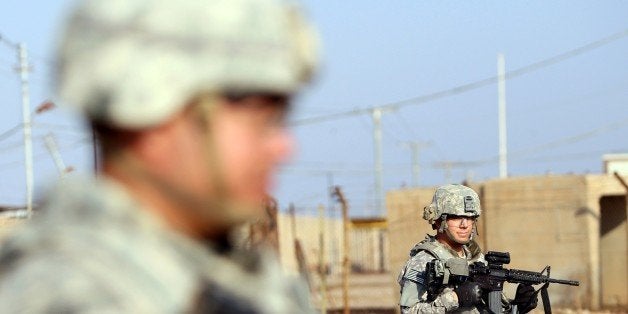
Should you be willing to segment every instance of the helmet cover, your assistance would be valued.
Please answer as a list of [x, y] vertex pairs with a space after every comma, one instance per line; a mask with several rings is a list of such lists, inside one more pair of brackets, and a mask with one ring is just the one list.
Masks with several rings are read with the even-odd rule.
[[444, 215], [449, 215], [473, 217], [477, 217], [481, 215], [481, 209], [479, 197], [475, 191], [470, 188], [463, 185], [455, 184], [451, 184], [438, 187], [435, 192], [431, 203], [424, 208], [423, 217], [426, 220], [431, 224], [433, 224]]
[[195, 96], [201, 93], [215, 93], [237, 91], [291, 94], [310, 78], [317, 64], [318, 42], [314, 33], [295, 6], [273, 0], [85, 0], [72, 11], [61, 38], [54, 78], [56, 91], [62, 103], [77, 108], [90, 119], [120, 128], [135, 129], [153, 126], [163, 122], [180, 110]]

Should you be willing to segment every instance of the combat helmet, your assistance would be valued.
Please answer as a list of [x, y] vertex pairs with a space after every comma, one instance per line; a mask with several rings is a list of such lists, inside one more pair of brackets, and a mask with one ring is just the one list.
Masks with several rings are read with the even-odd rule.
[[268, 92], [288, 95], [296, 92], [303, 83], [309, 80], [317, 64], [318, 39], [295, 6], [273, 0], [232, 0], [224, 1], [188, 0], [85, 0], [74, 10], [61, 37], [58, 62], [55, 71], [56, 90], [62, 104], [76, 108], [92, 120], [116, 127], [128, 129], [138, 129], [158, 125], [183, 108], [198, 93], [240, 92]]
[[437, 188], [434, 194], [431, 204], [430, 204], [424, 208], [423, 218], [433, 225], [438, 219], [446, 219], [447, 215], [451, 215], [473, 217], [477, 217], [481, 215], [481, 209], [479, 197], [475, 191], [468, 187], [458, 184], [449, 184]]

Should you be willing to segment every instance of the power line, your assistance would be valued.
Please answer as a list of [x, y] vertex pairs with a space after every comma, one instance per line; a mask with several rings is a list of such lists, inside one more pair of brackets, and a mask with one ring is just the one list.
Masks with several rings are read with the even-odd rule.
[[0, 141], [2, 141], [8, 138], [17, 132], [20, 131], [23, 125], [21, 122], [10, 129], [0, 134]]
[[[63, 151], [72, 150], [85, 145], [91, 143], [91, 138], [84, 138], [75, 141], [66, 145], [62, 146], [60, 150]], [[10, 170], [16, 166], [23, 165], [26, 163], [22, 160], [8, 162], [4, 163], [0, 163], [0, 171]], [[44, 160], [49, 158], [49, 154], [46, 152], [34, 155], [34, 159], [38, 161]], [[22, 145], [16, 143], [15, 145]], [[10, 149], [12, 147], [6, 147]]]
[[8, 143], [10, 144], [5, 144], [4, 146], [0, 147], [0, 152], [2, 152], [4, 154], [11, 151], [12, 150], [22, 149], [23, 146], [23, 142], [21, 141], [17, 141], [19, 142]]
[[302, 168], [288, 167], [286, 168], [282, 168], [282, 175], [294, 174], [298, 173], [298, 175], [316, 176], [325, 177], [330, 173], [339, 174], [343, 174], [343, 176], [357, 176], [364, 177], [372, 175], [372, 170], [365, 168], [359, 169], [335, 168], [322, 167], [319, 169], [310, 169]]
[[[89, 133], [83, 130], [79, 127], [68, 125], [56, 124], [35, 122], [31, 126], [35, 129], [42, 128], [47, 131], [52, 130], [69, 133], [73, 133], [73, 135], [80, 136], [91, 136]], [[0, 142], [5, 140], [18, 131], [23, 127], [23, 123], [19, 123], [0, 134]]]
[[[628, 119], [623, 119], [623, 120], [612, 123], [584, 132], [579, 134], [558, 139], [550, 142], [535, 146], [518, 150], [513, 153], [509, 154], [511, 159], [519, 159], [523, 156], [552, 149], [559, 146], [575, 143], [598, 135], [607, 132], [628, 126]], [[461, 168], [470, 167], [475, 167], [498, 162], [498, 156], [493, 157], [481, 160], [469, 161], [447, 161], [434, 163], [434, 167], [463, 167]]]
[[395, 117], [400, 123], [400, 124], [404, 129], [405, 127], [406, 132], [409, 133], [413, 140], [417, 139], [419, 137], [416, 135], [416, 131], [415, 133], [414, 128], [410, 127], [410, 126], [404, 117], [397, 111], [393, 112], [393, 113]]
[[[589, 159], [592, 157], [598, 157], [603, 154], [609, 153], [609, 150], [597, 150], [595, 151], [573, 153], [556, 155], [552, 156], [538, 157], [521, 159], [524, 163], [528, 164], [533, 163], [542, 163], [553, 162], [558, 160], [562, 161], [569, 160], [576, 160]], [[625, 151], [625, 148], [621, 149], [617, 149], [614, 151]]]
[[[559, 146], [571, 144], [611, 131], [628, 126], [628, 119], [623, 119], [582, 133], [566, 137], [528, 148], [516, 150], [511, 154], [511, 158], [517, 160], [530, 160], [523, 158], [524, 156], [552, 149]], [[287, 175], [292, 174], [324, 176], [331, 172], [345, 176], [353, 176], [362, 177], [370, 174], [371, 170], [364, 168], [367, 166], [362, 167], [354, 163], [350, 163], [354, 168], [349, 168], [342, 164], [337, 163], [333, 164], [321, 162], [309, 162], [312, 168], [296, 167], [286, 167], [282, 168], [282, 174]], [[468, 161], [443, 161], [434, 163], [430, 169], [435, 169], [447, 167], [450, 168], [470, 168], [482, 166], [498, 162], [498, 155], [490, 158]], [[391, 167], [391, 165], [387, 165], [388, 172], [400, 170], [400, 168]], [[557, 160], [562, 157], [556, 157]]]
[[[326, 121], [339, 119], [358, 115], [369, 114], [374, 110], [397, 110], [405, 106], [422, 104], [439, 99], [463, 93], [496, 83], [498, 79], [498, 75], [483, 79], [444, 90], [396, 102], [375, 106], [315, 117], [300, 119], [293, 122], [294, 126], [313, 124]], [[568, 51], [505, 73], [505, 79], [508, 80], [564, 61], [608, 44], [628, 36], [628, 29], [619, 32]]]
[[547, 143], [526, 149], [515, 151], [515, 158], [545, 150], [551, 149], [563, 145], [570, 144], [584, 140], [588, 138], [596, 136], [600, 134], [624, 127], [628, 125], [628, 118], [623, 120], [612, 123], [572, 136], [567, 137], [560, 139]]
[[12, 49], [17, 49], [19, 45], [16, 43], [10, 40], [4, 36], [0, 33], [0, 43], [1, 43]]

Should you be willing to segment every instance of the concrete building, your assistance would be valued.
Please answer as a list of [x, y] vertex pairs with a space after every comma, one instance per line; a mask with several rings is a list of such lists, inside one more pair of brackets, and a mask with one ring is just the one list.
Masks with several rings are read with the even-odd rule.
[[[551, 265], [551, 277], [581, 281], [579, 287], [551, 285], [549, 289], [552, 306], [595, 310], [603, 308], [628, 310], [627, 240], [628, 236], [626, 195], [628, 187], [623, 185], [624, 176], [612, 174], [598, 175], [554, 175], [507, 178], [469, 184], [480, 196], [484, 213], [478, 223], [479, 241], [485, 251], [509, 251], [512, 262], [504, 267], [527, 270], [540, 271], [547, 265]], [[391, 278], [396, 281], [396, 274], [406, 260], [409, 249], [427, 233], [434, 233], [421, 216], [423, 207], [430, 202], [434, 187], [392, 191], [387, 194], [387, 205], [389, 216], [389, 226]], [[508, 296], [514, 295], [514, 284], [505, 290]], [[393, 281], [393, 289], [398, 292], [398, 285]]]

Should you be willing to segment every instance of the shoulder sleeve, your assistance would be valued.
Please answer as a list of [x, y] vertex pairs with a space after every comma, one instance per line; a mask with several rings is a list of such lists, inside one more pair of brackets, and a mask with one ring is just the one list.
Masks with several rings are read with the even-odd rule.
[[[138, 298], [133, 296], [131, 290], [139, 291], [136, 286], [127, 282], [116, 282], [118, 277], [110, 275], [117, 271], [103, 265], [98, 271], [91, 270], [83, 263], [77, 263], [66, 256], [44, 256], [44, 254], [36, 254], [25, 258], [10, 268], [5, 270], [0, 281], [0, 313], [89, 313], [112, 312], [150, 312], [159, 309], [145, 298]], [[109, 280], [102, 279], [109, 275]]]
[[[101, 294], [102, 299], [106, 299], [107, 294], [86, 276], [79, 275], [79, 271], [62, 264], [48, 261], [36, 260], [28, 260], [17, 265], [8, 272], [4, 273], [0, 287], [0, 313], [45, 313], [68, 312], [85, 312], [101, 310], [115, 310], [113, 301], [106, 307], [101, 307], [88, 301], [84, 296]], [[91, 303], [90, 308], [86, 307], [87, 303]]]
[[402, 313], [444, 313], [458, 308], [458, 304], [455, 298], [453, 290], [449, 288], [445, 288], [434, 300], [427, 301], [427, 288], [425, 285], [425, 272], [426, 264], [436, 258], [427, 252], [421, 251], [408, 260], [399, 278], [399, 282], [401, 287], [399, 304]]

